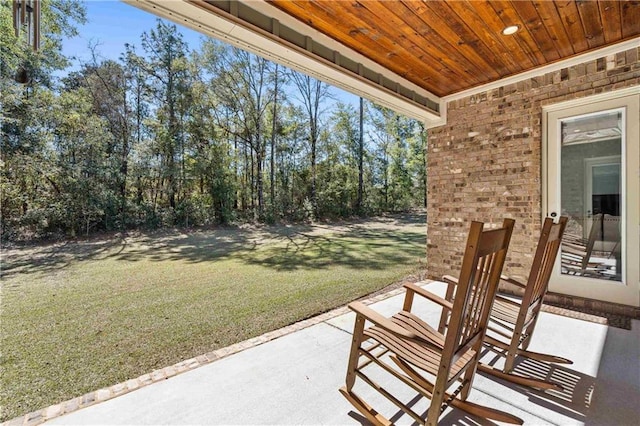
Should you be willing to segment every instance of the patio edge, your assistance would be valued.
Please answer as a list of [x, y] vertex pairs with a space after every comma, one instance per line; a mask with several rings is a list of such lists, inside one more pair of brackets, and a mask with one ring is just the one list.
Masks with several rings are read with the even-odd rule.
[[[349, 308], [345, 305], [320, 314], [226, 347], [215, 350], [142, 375], [138, 377], [104, 388], [99, 389], [48, 407], [40, 409], [1, 423], [0, 426], [35, 426], [57, 417], [106, 401], [144, 387], [209, 364], [213, 362], [262, 344], [326, 321], [349, 312]], [[372, 304], [400, 294], [404, 291], [403, 286], [384, 293], [365, 298], [362, 302], [366, 304]], [[431, 282], [434, 280], [423, 280], [423, 282]]]

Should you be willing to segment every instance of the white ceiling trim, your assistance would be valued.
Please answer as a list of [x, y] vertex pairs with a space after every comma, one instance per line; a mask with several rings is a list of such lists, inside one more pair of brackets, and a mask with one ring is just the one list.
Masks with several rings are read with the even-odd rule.
[[512, 84], [560, 70], [621, 52], [640, 47], [640, 37], [592, 51], [577, 55], [567, 59], [534, 69], [489, 83], [446, 96], [440, 99], [446, 103], [482, 93]]

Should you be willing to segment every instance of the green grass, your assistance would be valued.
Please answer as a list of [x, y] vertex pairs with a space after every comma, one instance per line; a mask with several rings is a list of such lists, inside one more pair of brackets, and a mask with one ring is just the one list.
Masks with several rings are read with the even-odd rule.
[[109, 386], [197, 355], [247, 339], [328, 310], [380, 289], [416, 271], [425, 255], [424, 216], [403, 221], [380, 220], [348, 225], [273, 227], [258, 230], [225, 229], [188, 233], [166, 232], [119, 239], [109, 239], [3, 250], [0, 375], [0, 422], [104, 387]]

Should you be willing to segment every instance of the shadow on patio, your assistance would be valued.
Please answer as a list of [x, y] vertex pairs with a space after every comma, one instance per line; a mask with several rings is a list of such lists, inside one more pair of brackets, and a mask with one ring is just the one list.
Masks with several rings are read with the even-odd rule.
[[[30, 424], [49, 419], [48, 424], [356, 424], [366, 422], [337, 391], [343, 385], [354, 317], [345, 307], [336, 310], [268, 334], [141, 377], [135, 384], [131, 381], [92, 393], [28, 416], [24, 420]], [[477, 374], [469, 400], [518, 415], [527, 424], [557, 424], [616, 425], [635, 424], [640, 416], [640, 330], [640, 322], [633, 319], [631, 331], [551, 313], [542, 312], [530, 349], [547, 351], [573, 360], [575, 364], [560, 366], [527, 360], [517, 364], [516, 371], [525, 375], [550, 378], [563, 384], [565, 391], [538, 391]], [[376, 408], [401, 425], [412, 421], [372, 390], [362, 386], [357, 392]], [[378, 312], [389, 316], [402, 306], [402, 289], [371, 300]], [[449, 408], [441, 417], [441, 424], [494, 424], [489, 421], [474, 418], [459, 410]], [[390, 377], [383, 382], [422, 413], [426, 408], [426, 400], [416, 400], [412, 391], [396, 386]], [[425, 301], [416, 301], [415, 311], [432, 324], [437, 323], [440, 308]], [[493, 353], [485, 353], [482, 359], [488, 363], [502, 363]], [[429, 289], [443, 295], [444, 283], [431, 282]]]

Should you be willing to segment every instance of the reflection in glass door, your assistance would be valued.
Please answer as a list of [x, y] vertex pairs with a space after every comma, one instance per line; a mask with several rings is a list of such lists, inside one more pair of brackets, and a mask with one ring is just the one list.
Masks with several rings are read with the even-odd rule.
[[624, 267], [621, 254], [622, 245], [620, 228], [624, 219], [622, 214], [624, 210], [621, 205], [624, 199], [621, 170], [622, 134], [622, 126], [623, 114], [621, 110], [614, 110], [563, 119], [560, 122], [560, 135], [561, 211], [570, 218], [561, 254], [563, 274], [607, 280], [622, 281], [622, 273]]
[[543, 214], [556, 217], [561, 214], [570, 217], [559, 255], [551, 277], [549, 288], [553, 292], [640, 307], [640, 86], [581, 98], [543, 107], [544, 142], [543, 147]]

